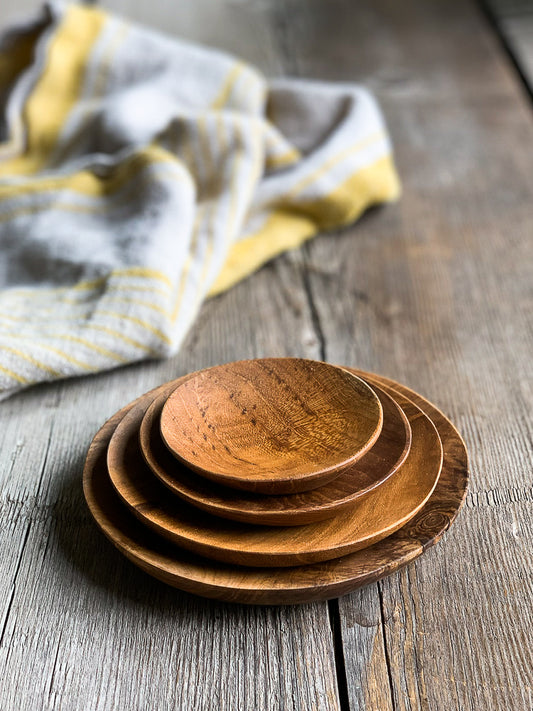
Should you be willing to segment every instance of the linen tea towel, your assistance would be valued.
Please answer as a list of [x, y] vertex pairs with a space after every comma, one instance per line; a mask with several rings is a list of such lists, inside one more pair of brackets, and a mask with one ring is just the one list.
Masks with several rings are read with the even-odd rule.
[[35, 20], [7, 31], [0, 39], [0, 398], [36, 382], [99, 371], [144, 358], [168, 356], [179, 348], [205, 297], [223, 291], [284, 250], [296, 247], [319, 231], [350, 224], [370, 205], [397, 198], [399, 185], [383, 120], [373, 97], [363, 87], [286, 79], [268, 82], [256, 69], [223, 53], [166, 37], [92, 7], [49, 3]]

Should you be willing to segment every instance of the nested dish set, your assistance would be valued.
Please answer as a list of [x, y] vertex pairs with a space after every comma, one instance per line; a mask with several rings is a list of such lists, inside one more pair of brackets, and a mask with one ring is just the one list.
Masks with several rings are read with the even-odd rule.
[[84, 473], [85, 498], [98, 525], [117, 548], [144, 571], [177, 588], [206, 597], [251, 604], [289, 604], [337, 597], [390, 573], [417, 557], [440, 538], [453, 521], [463, 501], [468, 481], [467, 451], [457, 430], [437, 408], [413, 391], [386, 378], [352, 369], [298, 358], [267, 358], [226, 364], [187, 375], [148, 392], [115, 414], [97, 433], [88, 452]]

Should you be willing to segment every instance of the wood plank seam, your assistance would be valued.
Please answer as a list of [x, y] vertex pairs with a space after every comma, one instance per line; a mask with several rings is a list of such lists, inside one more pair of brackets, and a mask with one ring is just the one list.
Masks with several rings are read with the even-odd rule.
[[52, 704], [53, 691], [56, 673], [60, 649], [61, 651], [62, 634], [60, 633], [56, 649], [52, 671], [50, 677], [50, 681], [48, 687], [47, 699], [49, 704]]
[[389, 686], [391, 704], [394, 711], [397, 711], [397, 706], [395, 701], [393, 677], [389, 649], [389, 644], [387, 640], [388, 635], [387, 632], [383, 593], [382, 582], [378, 581], [376, 584], [379, 601], [380, 619], [383, 635], [383, 653], [385, 661]]
[[327, 361], [326, 345], [326, 341], [324, 332], [322, 326], [318, 309], [316, 305], [311, 282], [309, 264], [309, 246], [307, 243], [303, 248], [302, 283], [306, 296], [313, 326], [319, 347], [319, 360]]
[[341, 711], [350, 711], [350, 706], [346, 668], [343, 644], [339, 604], [338, 599], [333, 599], [328, 601], [328, 612], [331, 629], [332, 640], [337, 681], [337, 689]]
[[425, 679], [425, 672], [424, 667], [420, 660], [423, 658], [424, 644], [423, 616], [421, 611], [420, 596], [417, 594], [418, 582], [417, 570], [416, 565], [406, 569], [402, 575], [405, 587], [405, 598], [409, 600], [410, 604], [409, 615], [410, 627], [413, 640], [414, 680], [420, 708], [426, 706], [428, 697]]
[[[11, 592], [4, 616], [0, 633], [0, 648], [2, 647], [9, 620], [16, 589], [16, 584], [18, 576], [20, 570], [33, 521], [33, 512], [38, 508], [34, 505], [28, 517], [27, 527], [24, 536], [11, 586]], [[39, 478], [36, 490], [36, 498], [38, 498], [42, 484], [50, 450], [50, 446], [54, 429], [54, 420], [52, 420], [50, 426], [48, 437]], [[10, 474], [16, 460], [13, 459]]]
[[[331, 622], [335, 625], [335, 615], [339, 630], [339, 635], [332, 634], [338, 693], [342, 711], [351, 708], [349, 698], [343, 641], [340, 611], [338, 599], [327, 604]], [[321, 322], [320, 313], [315, 302], [315, 297], [312, 286], [311, 271], [310, 244], [304, 244], [301, 249], [303, 257], [302, 271], [302, 283], [306, 297], [313, 327], [318, 342], [320, 359], [327, 362], [327, 353], [326, 336]], [[280, 23], [280, 31], [277, 36], [283, 34], [285, 39], [284, 46], [280, 48], [283, 52], [283, 64], [286, 68], [290, 64], [292, 72], [296, 77], [300, 73], [293, 54], [289, 50], [289, 43], [286, 28], [291, 26], [290, 8], [284, 3], [282, 11], [284, 21]], [[386, 634], [381, 586], [378, 581], [377, 588], [379, 599], [385, 661], [388, 675], [390, 696], [392, 708], [396, 711], [396, 707], [393, 690], [392, 675], [385, 634]]]
[[515, 48], [506, 33], [502, 25], [502, 18], [500, 10], [497, 6], [498, 3], [493, 0], [479, 0], [479, 4], [492, 32], [498, 39], [503, 50], [502, 54], [506, 57], [514, 72], [518, 76], [521, 87], [525, 92], [529, 99], [533, 101], [533, 84], [521, 65], [520, 60]]
[[[338, 696], [341, 711], [350, 711], [350, 704], [342, 632], [341, 619], [338, 599], [328, 601], [328, 612], [332, 633], [332, 640]], [[322, 361], [327, 361], [326, 339], [322, 326], [318, 309], [317, 309], [311, 283], [309, 263], [309, 245], [302, 246], [303, 260], [301, 269], [302, 285], [305, 293], [313, 327], [318, 344], [319, 357]]]
[[31, 527], [31, 520], [30, 520], [24, 535], [24, 537], [12, 582], [10, 595], [3, 618], [2, 627], [0, 633], [0, 649], [2, 648], [9, 619], [16, 590], [16, 583], [29, 535]]
[[[347, 681], [346, 665], [342, 635], [342, 628], [340, 610], [338, 600], [328, 602], [328, 610], [332, 627], [332, 636], [337, 686], [341, 711], [347, 711], [351, 708]], [[305, 293], [313, 327], [318, 342], [319, 358], [327, 362], [327, 351], [326, 336], [321, 322], [320, 313], [315, 302], [315, 297], [312, 286], [311, 269], [310, 244], [304, 244], [301, 248], [303, 259], [301, 270], [303, 288]], [[300, 74], [294, 54], [289, 51], [290, 44], [287, 35], [287, 28], [291, 26], [290, 8], [284, 3], [282, 9], [283, 21], [279, 23], [279, 31], [278, 36], [283, 35], [285, 41], [280, 49], [283, 53], [283, 64], [286, 69], [290, 66], [291, 71], [296, 77]], [[392, 675], [385, 636], [385, 625], [382, 594], [380, 589], [381, 583], [377, 582], [377, 590], [379, 598], [381, 621], [383, 636], [384, 653], [388, 675], [390, 696], [392, 708], [396, 711], [392, 681]], [[335, 624], [338, 624], [339, 634], [334, 633]]]

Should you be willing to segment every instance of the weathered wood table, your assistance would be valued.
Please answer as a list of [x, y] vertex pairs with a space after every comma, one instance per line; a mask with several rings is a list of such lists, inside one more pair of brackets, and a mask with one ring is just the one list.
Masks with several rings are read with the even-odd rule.
[[[328, 709], [388, 711], [394, 709], [531, 711], [533, 707], [533, 506], [531, 438], [533, 331], [532, 327], [533, 117], [530, 99], [497, 31], [502, 26], [511, 50], [514, 36], [521, 40], [519, 56], [527, 57], [528, 38], [518, 10], [509, 23], [469, 2], [299, 0], [196, 0], [192, 2], [109, 0], [103, 4], [147, 24], [233, 51], [272, 73], [366, 82], [380, 98], [393, 136], [405, 194], [397, 205], [372, 211], [343, 234], [322, 236], [301, 250], [279, 258], [230, 292], [207, 303], [180, 354], [169, 361], [132, 366], [112, 373], [33, 389], [0, 404], [0, 710], [133, 710], [158, 709], [256, 711]], [[81, 492], [81, 465], [91, 437], [103, 421], [128, 400], [169, 378], [220, 362], [264, 355], [300, 355], [372, 370], [405, 382], [438, 404], [459, 426], [471, 451], [472, 482], [466, 505], [453, 529], [438, 546], [398, 574], [334, 602], [282, 608], [249, 608], [220, 604], [188, 596], [152, 580], [123, 559], [97, 530], [87, 511]], [[0, 12], [2, 22], [35, 2], [3, 0]]]

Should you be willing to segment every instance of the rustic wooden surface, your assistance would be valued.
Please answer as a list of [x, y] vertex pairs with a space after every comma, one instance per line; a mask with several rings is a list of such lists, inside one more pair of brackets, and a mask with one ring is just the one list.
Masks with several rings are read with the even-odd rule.
[[[190, 709], [465, 710], [531, 711], [533, 707], [533, 556], [531, 436], [532, 388], [531, 202], [533, 183], [533, 126], [530, 100], [487, 15], [472, 2], [367, 0], [355, 4], [347, 0], [206, 0], [172, 4], [164, 0], [107, 0], [106, 5], [152, 26], [232, 50], [269, 72], [366, 82], [379, 96], [391, 129], [405, 194], [398, 205], [373, 211], [344, 234], [322, 236], [303, 250], [279, 259], [226, 294], [206, 304], [180, 355], [166, 362], [132, 366], [116, 372], [35, 389], [0, 404], [0, 550], [0, 709]], [[438, 403], [462, 430], [471, 453], [472, 483], [465, 510], [443, 542], [404, 571], [335, 602], [283, 608], [247, 608], [203, 601], [165, 587], [136, 570], [98, 534], [87, 513], [81, 493], [81, 467], [89, 441], [104, 419], [133, 397], [169, 378], [227, 360], [266, 355], [293, 355], [322, 358], [383, 373], [408, 384]], [[1, 21], [37, 4], [31, 0], [2, 0]]]

